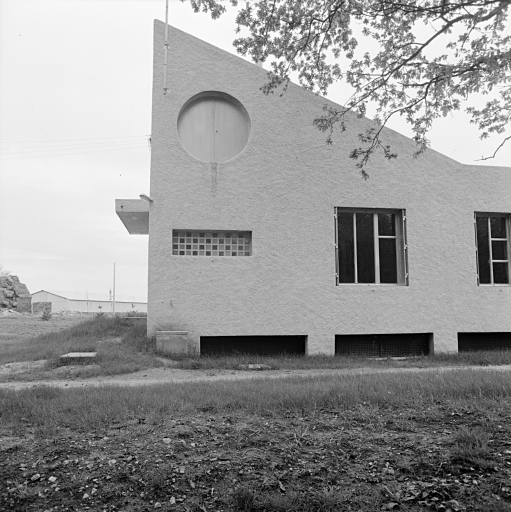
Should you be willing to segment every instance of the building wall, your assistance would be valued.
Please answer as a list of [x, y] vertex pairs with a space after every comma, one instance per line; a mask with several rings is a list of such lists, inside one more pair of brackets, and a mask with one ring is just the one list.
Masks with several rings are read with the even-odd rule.
[[[35, 305], [42, 302], [51, 304], [51, 312], [67, 311], [89, 313], [99, 313], [100, 311], [104, 313], [113, 313], [113, 303], [110, 301], [78, 300], [68, 299], [46, 291], [42, 291], [32, 294], [32, 301], [34, 308], [34, 313], [39, 307]], [[147, 304], [136, 302], [115, 302], [115, 313], [127, 313], [135, 310], [142, 313], [147, 313]], [[133, 309], [132, 305], [136, 306]]]
[[[371, 179], [364, 181], [348, 152], [358, 145], [357, 134], [372, 124], [353, 118], [347, 132], [334, 138], [334, 146], [325, 145], [325, 136], [311, 125], [327, 101], [291, 84], [286, 94], [263, 95], [258, 88], [265, 82], [265, 70], [174, 29], [170, 29], [169, 95], [163, 96], [163, 23], [156, 21], [153, 108], [149, 258], [149, 299], [148, 332], [151, 336], [159, 329], [188, 330], [192, 344], [198, 346], [200, 336], [241, 335], [308, 335], [308, 353], [333, 353], [335, 334], [432, 332], [436, 351], [456, 351], [458, 331], [511, 331], [511, 286], [477, 287], [474, 235], [474, 211], [511, 212], [511, 170], [507, 168], [465, 166], [432, 150], [414, 159], [415, 143], [391, 130], [385, 130], [385, 139], [400, 156], [390, 161], [376, 155], [367, 169]], [[334, 207], [406, 209], [410, 286], [374, 285], [335, 285]], [[243, 152], [228, 162], [214, 165], [196, 160], [181, 146], [176, 128], [180, 108], [188, 99], [203, 91], [219, 91], [232, 95], [244, 105], [251, 119], [250, 141]], [[225, 258], [172, 256], [172, 229], [252, 230], [253, 257]]]

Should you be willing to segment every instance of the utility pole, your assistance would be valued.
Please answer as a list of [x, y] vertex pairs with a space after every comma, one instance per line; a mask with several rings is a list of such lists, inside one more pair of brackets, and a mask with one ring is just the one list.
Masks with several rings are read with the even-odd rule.
[[115, 317], [115, 264], [114, 262], [113, 269], [113, 313]]

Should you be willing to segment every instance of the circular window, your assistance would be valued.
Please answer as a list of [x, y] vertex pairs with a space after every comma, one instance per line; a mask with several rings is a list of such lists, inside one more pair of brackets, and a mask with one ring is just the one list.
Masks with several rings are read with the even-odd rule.
[[180, 140], [185, 149], [193, 156], [201, 161], [219, 163], [228, 161], [240, 153], [245, 147], [248, 141], [250, 133], [250, 120], [247, 112], [241, 103], [231, 96], [223, 93], [210, 91], [198, 94], [186, 102], [179, 115], [177, 127]]

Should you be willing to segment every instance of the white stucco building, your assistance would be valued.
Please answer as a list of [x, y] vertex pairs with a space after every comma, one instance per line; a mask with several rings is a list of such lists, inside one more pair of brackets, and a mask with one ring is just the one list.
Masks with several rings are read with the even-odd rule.
[[157, 330], [186, 331], [190, 348], [205, 353], [234, 350], [268, 352], [281, 351], [311, 354], [357, 353], [388, 355], [464, 350], [480, 346], [511, 346], [510, 226], [511, 210], [511, 168], [463, 165], [431, 149], [415, 159], [415, 142], [387, 128], [383, 138], [399, 156], [391, 161], [376, 154], [367, 169], [371, 179], [364, 181], [348, 153], [360, 144], [356, 135], [372, 125], [370, 120], [353, 118], [345, 133], [336, 135], [331, 147], [312, 123], [328, 101], [291, 83], [285, 95], [264, 95], [260, 90], [266, 79], [266, 70], [175, 29], [169, 29], [168, 94], [163, 92], [164, 23], [155, 22], [150, 200], [117, 199], [115, 210], [131, 234], [149, 234], [149, 286], [148, 333], [153, 336]]

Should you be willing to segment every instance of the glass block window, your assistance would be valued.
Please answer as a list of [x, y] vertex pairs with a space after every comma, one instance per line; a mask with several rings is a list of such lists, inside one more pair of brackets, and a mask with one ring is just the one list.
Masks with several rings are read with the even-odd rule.
[[248, 231], [195, 231], [173, 230], [172, 251], [172, 255], [179, 256], [200, 256], [229, 257], [252, 256], [252, 232]]

